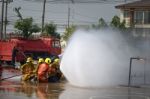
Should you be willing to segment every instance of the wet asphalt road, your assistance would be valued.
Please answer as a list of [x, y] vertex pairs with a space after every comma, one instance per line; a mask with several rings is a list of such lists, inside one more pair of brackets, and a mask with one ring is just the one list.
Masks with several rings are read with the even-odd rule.
[[59, 98], [59, 94], [64, 90], [63, 88], [63, 84], [61, 83], [55, 83], [51, 84], [43, 83], [38, 84], [26, 82], [27, 83], [23, 82], [17, 83], [15, 82], [11, 82], [11, 83], [7, 81], [3, 81], [5, 82], [1, 82], [0, 87], [0, 99], [57, 99]]
[[[21, 76], [17, 76], [12, 78], [6, 79], [0, 82], [0, 99], [150, 99], [150, 87], [148, 86], [143, 86], [140, 88], [134, 88], [122, 87], [118, 86], [116, 87], [90, 88], [81, 88], [72, 86], [67, 83], [65, 82], [67, 81], [62, 81], [58, 83], [47, 83], [21, 82], [20, 79]], [[15, 74], [15, 73], [18, 74], [16, 71], [12, 71], [8, 73], [7, 74], [7, 69], [1, 78], [5, 78]]]

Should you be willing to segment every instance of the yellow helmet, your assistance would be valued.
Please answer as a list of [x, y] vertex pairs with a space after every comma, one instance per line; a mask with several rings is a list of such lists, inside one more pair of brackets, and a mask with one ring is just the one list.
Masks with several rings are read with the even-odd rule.
[[57, 58], [53, 61], [56, 63], [59, 63], [60, 60]]
[[30, 57], [28, 57], [26, 62], [32, 62], [34, 60]]
[[40, 63], [44, 62], [44, 59], [43, 58], [39, 58], [38, 63]]
[[45, 63], [50, 64], [51, 63], [51, 59], [50, 58], [46, 58], [45, 61]]

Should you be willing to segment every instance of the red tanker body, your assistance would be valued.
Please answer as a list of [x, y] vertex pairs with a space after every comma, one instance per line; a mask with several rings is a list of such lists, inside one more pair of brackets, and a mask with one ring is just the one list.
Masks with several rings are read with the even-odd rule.
[[[11, 38], [10, 40], [6, 41], [0, 41], [0, 60], [2, 61], [6, 61], [10, 62], [12, 59], [14, 53], [15, 55], [16, 60], [15, 58], [15, 60], [19, 62], [20, 61], [23, 59], [23, 56], [31, 56], [35, 59], [37, 59], [39, 57], [44, 57], [59, 56], [57, 55], [61, 54], [61, 50], [60, 41], [59, 39], [47, 37], [48, 38], [42, 37], [44, 38], [34, 39], [35, 40], [20, 38]], [[14, 51], [14, 49], [17, 49], [17, 51]]]
[[15, 46], [15, 44], [11, 42], [7, 41], [9, 42], [4, 41], [0, 41], [0, 60], [10, 61], [12, 57], [12, 51]]

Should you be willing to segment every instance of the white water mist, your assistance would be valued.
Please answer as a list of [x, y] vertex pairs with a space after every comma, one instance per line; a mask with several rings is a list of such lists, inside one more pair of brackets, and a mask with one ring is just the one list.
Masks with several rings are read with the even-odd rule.
[[76, 32], [75, 32], [71, 39], [70, 40], [68, 45], [63, 55], [61, 63], [61, 70], [65, 76], [68, 80], [70, 84], [77, 86], [84, 87], [95, 87], [110, 86], [114, 86], [123, 84], [127, 84], [128, 80], [129, 59], [131, 55], [130, 56], [130, 51], [128, 45], [125, 40], [120, 33], [114, 32], [110, 30], [92, 31], [84, 31], [80, 30]]

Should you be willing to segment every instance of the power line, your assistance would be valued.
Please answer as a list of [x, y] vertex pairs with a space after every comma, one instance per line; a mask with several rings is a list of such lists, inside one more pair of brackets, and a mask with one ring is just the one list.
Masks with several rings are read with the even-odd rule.
[[94, 19], [98, 17], [89, 16], [81, 14], [77, 12], [73, 12], [76, 14], [74, 15], [77, 15], [88, 18], [93, 18]]
[[[25, 11], [29, 12], [27, 11], [31, 12], [35, 12], [39, 13], [43, 11], [39, 10], [31, 9], [24, 9], [24, 8], [20, 10]], [[55, 14], [66, 14], [68, 12], [60, 12], [62, 11], [58, 12], [51, 12], [54, 10], [47, 10], [46, 8], [46, 12], [49, 12]]]
[[[85, 15], [82, 14], [74, 11], [74, 14], [77, 15], [84, 17], [91, 18], [98, 18], [96, 17]], [[25, 11], [36, 12], [34, 11], [38, 12], [42, 12], [40, 10], [30, 9], [22, 9], [22, 11]], [[51, 12], [49, 13], [58, 14], [65, 14], [65, 16], [67, 12], [62, 13], [58, 12]], [[71, 13], [71, 8], [70, 11]]]
[[[121, 2], [119, 3], [123, 2], [127, 2], [138, 1], [136, 0], [47, 0], [47, 3], [55, 4], [59, 3], [64, 4], [62, 3], [66, 4], [64, 3], [68, 4], [69, 3], [75, 4], [82, 3], [117, 3]], [[42, 2], [42, 0], [25, 0], [23, 1], [37, 2]]]

